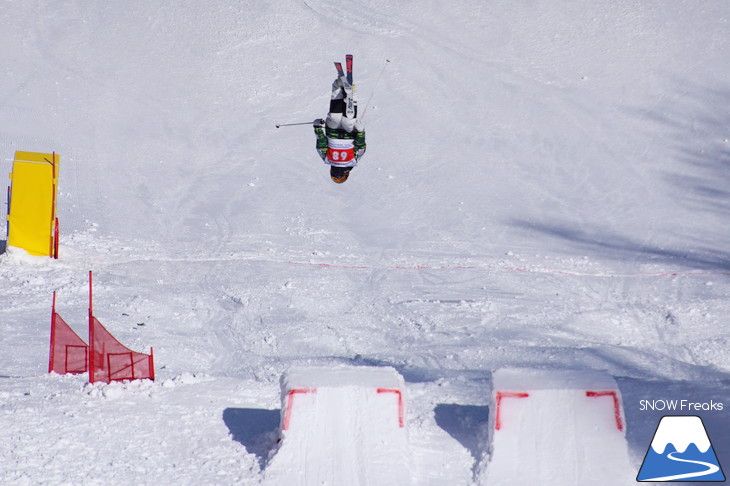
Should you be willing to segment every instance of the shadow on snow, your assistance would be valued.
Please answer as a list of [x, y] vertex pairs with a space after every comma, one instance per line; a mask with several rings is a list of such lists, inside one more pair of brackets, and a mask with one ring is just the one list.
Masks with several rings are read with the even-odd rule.
[[[730, 103], [730, 85], [718, 88], [693, 85], [685, 80], [677, 80], [679, 95], [669, 103], [654, 104], [649, 107], [628, 109], [629, 114], [641, 120], [646, 129], [644, 136], [657, 138], [656, 126], [666, 138], [666, 154], [680, 164], [671, 164], [672, 170], [663, 170], [662, 177], [670, 186], [675, 202], [704, 220], [715, 219], [707, 224], [705, 231], [722, 231], [726, 226], [730, 211], [730, 138], [730, 115], [726, 108]], [[611, 259], [644, 263], [659, 263], [704, 270], [730, 271], [730, 254], [726, 246], [718, 247], [715, 243], [723, 238], [712, 238], [705, 234], [686, 235], [699, 243], [693, 248], [668, 248], [653, 246], [642, 241], [641, 237], [611, 233], [598, 224], [591, 228], [577, 228], [568, 223], [555, 222], [537, 223], [517, 219], [513, 224], [533, 232], [566, 242], [573, 251], [596, 251]], [[676, 233], [682, 233], [683, 229], [679, 226]]]
[[223, 420], [229, 430], [233, 440], [243, 445], [249, 453], [254, 454], [259, 462], [259, 466], [263, 469], [270, 453], [276, 445], [280, 423], [280, 410], [240, 408], [226, 408], [223, 413]]

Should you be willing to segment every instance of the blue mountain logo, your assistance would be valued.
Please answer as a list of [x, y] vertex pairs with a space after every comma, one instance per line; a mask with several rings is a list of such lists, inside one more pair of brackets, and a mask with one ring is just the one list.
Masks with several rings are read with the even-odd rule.
[[721, 482], [726, 480], [701, 418], [697, 416], [665, 416], [660, 421], [637, 477], [637, 481], [669, 482], [691, 480], [698, 482]]

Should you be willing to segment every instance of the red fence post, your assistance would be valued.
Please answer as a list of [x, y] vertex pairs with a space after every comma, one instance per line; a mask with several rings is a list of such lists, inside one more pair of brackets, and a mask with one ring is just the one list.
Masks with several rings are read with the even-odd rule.
[[154, 363], [154, 358], [153, 349], [151, 346], [150, 350], [149, 361], [148, 361], [150, 373], [150, 378], [153, 382], [155, 380]]
[[55, 354], [54, 350], [55, 338], [55, 328], [56, 290], [53, 293], [52, 310], [51, 323], [50, 342], [49, 361], [48, 374], [52, 371]]
[[88, 367], [89, 373], [89, 379], [90, 383], [95, 383], [95, 370], [94, 366], [95, 346], [93, 315], [93, 305], [92, 282], [92, 271], [89, 271], [89, 363]]

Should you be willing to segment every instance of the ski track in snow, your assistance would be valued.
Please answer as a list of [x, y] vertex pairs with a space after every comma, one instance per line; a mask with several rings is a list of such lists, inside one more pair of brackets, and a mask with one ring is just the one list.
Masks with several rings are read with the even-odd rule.
[[[50, 5], [4, 2], [0, 14], [6, 74], [0, 85], [0, 181], [6, 181], [15, 149], [61, 153], [58, 208], [61, 222], [61, 260], [51, 262], [8, 253], [0, 256], [0, 484], [260, 484], [269, 453], [276, 449], [281, 374], [296, 366], [393, 366], [405, 379], [413, 482], [419, 486], [476, 485], [490, 457], [487, 436], [491, 371], [503, 367], [604, 370], [616, 377], [624, 400], [630, 452], [637, 471], [661, 412], [639, 411], [639, 400], [674, 398], [727, 403], [730, 379], [729, 266], [728, 125], [728, 4], [720, 0], [702, 3], [622, 0], [600, 5], [466, 1], [457, 5], [371, 0], [346, 8], [330, 0], [245, 5], [223, 0], [179, 4], [132, 1], [123, 5], [68, 2]], [[46, 375], [51, 294], [58, 290], [58, 311], [83, 338], [87, 323], [87, 271], [95, 271], [95, 314], [123, 344], [141, 352], [154, 346], [158, 381], [88, 385], [84, 377]], [[355, 55], [355, 80], [362, 104], [373, 95], [367, 116], [368, 152], [345, 185], [333, 185], [315, 152], [311, 127], [273, 128], [275, 122], [306, 121], [325, 115], [334, 61], [347, 52]], [[721, 462], [730, 463], [727, 412], [702, 412]], [[386, 58], [391, 61], [375, 94], [371, 91]]]

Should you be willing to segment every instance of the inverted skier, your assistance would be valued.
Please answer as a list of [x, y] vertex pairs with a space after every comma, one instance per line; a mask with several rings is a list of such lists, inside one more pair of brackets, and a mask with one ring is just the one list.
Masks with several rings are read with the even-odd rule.
[[362, 121], [357, 118], [357, 106], [351, 84], [345, 77], [340, 74], [333, 83], [329, 112], [325, 120], [321, 119], [314, 120], [313, 124], [316, 137], [316, 149], [323, 161], [330, 166], [330, 176], [334, 182], [340, 184], [347, 180], [350, 172], [357, 164], [366, 151], [365, 133]]

